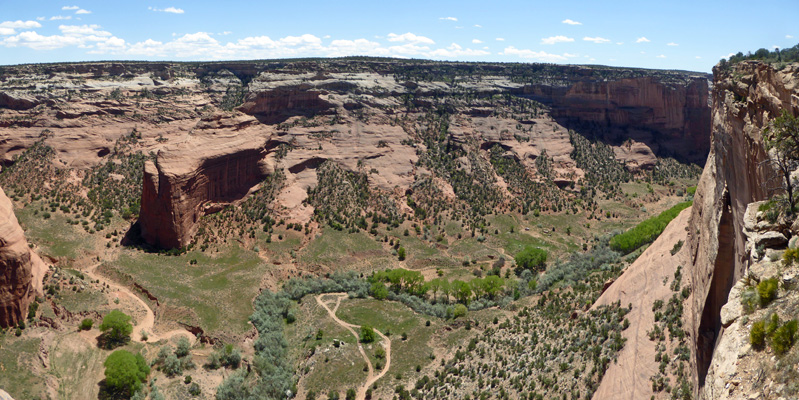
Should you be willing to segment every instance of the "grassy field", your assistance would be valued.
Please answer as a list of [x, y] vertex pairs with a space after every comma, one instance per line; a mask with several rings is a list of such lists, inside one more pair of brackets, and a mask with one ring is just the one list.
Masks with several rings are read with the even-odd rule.
[[41, 365], [37, 353], [42, 340], [38, 338], [19, 338], [13, 337], [13, 333], [0, 336], [0, 387], [9, 393], [15, 399], [46, 399], [44, 380], [36, 371], [34, 365]]
[[325, 227], [316, 239], [311, 241], [298, 255], [298, 261], [308, 264], [320, 264], [340, 266], [353, 263], [363, 258], [382, 257], [391, 255], [388, 251], [372, 237], [362, 231], [352, 234]]
[[[117, 259], [108, 264], [121, 272], [132, 275], [137, 282], [146, 288], [158, 298], [160, 302], [176, 307], [185, 308], [193, 318], [183, 317], [190, 320], [180, 321], [200, 326], [207, 332], [242, 334], [250, 329], [248, 319], [252, 311], [252, 299], [257, 295], [262, 278], [269, 267], [252, 251], [243, 249], [235, 244], [226, 247], [217, 253], [192, 251], [180, 256], [168, 256], [129, 249], [123, 249]], [[192, 260], [196, 260], [196, 264], [191, 264]]]
[[43, 254], [56, 258], [76, 259], [87, 252], [93, 250], [93, 237], [81, 228], [68, 224], [67, 217], [59, 212], [52, 212], [50, 218], [44, 219], [40, 202], [34, 202], [23, 208], [15, 208], [15, 213], [27, 237], [31, 242], [40, 246]]

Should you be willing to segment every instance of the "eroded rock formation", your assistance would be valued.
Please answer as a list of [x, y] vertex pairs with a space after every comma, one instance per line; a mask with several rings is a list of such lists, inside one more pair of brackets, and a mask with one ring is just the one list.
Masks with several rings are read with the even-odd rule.
[[207, 213], [217, 211], [224, 205], [244, 197], [250, 189], [266, 177], [274, 168], [267, 156], [268, 149], [265, 136], [253, 131], [229, 135], [205, 133], [190, 137], [185, 141], [158, 152], [155, 161], [146, 161], [142, 194], [140, 226], [143, 239], [152, 245], [163, 248], [181, 248], [186, 246], [195, 232], [199, 218]]
[[689, 162], [703, 163], [709, 150], [707, 131], [710, 121], [710, 110], [708, 106], [708, 81], [703, 77], [694, 77], [687, 82], [673, 83], [660, 81], [652, 77], [624, 78], [616, 81], [579, 81], [568, 87], [553, 89], [546, 86], [526, 86], [525, 91], [535, 99], [552, 106], [552, 115], [562, 125], [592, 132], [598, 137], [620, 143], [628, 139], [633, 139], [645, 143], [657, 153], [664, 153]]
[[13, 204], [0, 188], [0, 327], [7, 327], [16, 325], [26, 317], [29, 305], [33, 302], [35, 294], [42, 292], [42, 278], [46, 268], [40, 258], [29, 248], [22, 229], [19, 225], [13, 210]]
[[[655, 300], [664, 298], [658, 290], [648, 290], [638, 297], [630, 286], [647, 285], [656, 288], [662, 284], [637, 277], [672, 274], [678, 265], [682, 265], [686, 282], [690, 282], [691, 294], [685, 304], [684, 323], [693, 348], [690, 363], [694, 397], [698, 398], [705, 383], [708, 370], [714, 357], [726, 357], [715, 353], [729, 347], [716, 348], [717, 341], [724, 333], [721, 310], [727, 301], [731, 289], [749, 267], [749, 254], [744, 224], [748, 204], [767, 198], [776, 184], [770, 180], [774, 173], [766, 162], [768, 158], [763, 139], [763, 132], [770, 120], [786, 109], [799, 115], [799, 65], [793, 64], [779, 70], [759, 62], [741, 62], [728, 70], [714, 69], [711, 146], [710, 153], [697, 189], [690, 218], [676, 218], [659, 239], [600, 297], [598, 304], [605, 304], [616, 300], [640, 302], [643, 309], [631, 313], [630, 319], [639, 318], [625, 333], [629, 340], [619, 356], [620, 363], [611, 365], [594, 398], [648, 398], [653, 395], [651, 382], [645, 378], [648, 372], [658, 370], [652, 351], [654, 344], [640, 334], [652, 328], [654, 321], [650, 308]], [[679, 259], [665, 264], [659, 260], [668, 259], [677, 232], [682, 232], [686, 244], [678, 254]], [[621, 395], [613, 394], [617, 389]]]

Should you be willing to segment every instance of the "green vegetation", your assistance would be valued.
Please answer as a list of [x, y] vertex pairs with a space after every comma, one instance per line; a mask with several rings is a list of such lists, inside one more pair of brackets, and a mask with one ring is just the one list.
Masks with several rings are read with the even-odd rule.
[[104, 334], [105, 337], [104, 344], [108, 349], [113, 348], [123, 344], [129, 341], [133, 328], [132, 324], [130, 323], [131, 317], [118, 310], [113, 310], [105, 316], [99, 328]]
[[92, 318], [87, 318], [82, 320], [79, 326], [79, 330], [90, 330], [93, 326], [94, 322]]
[[361, 325], [360, 332], [360, 341], [363, 343], [371, 343], [375, 341], [376, 335], [374, 329], [369, 325]]
[[105, 389], [112, 394], [116, 396], [123, 396], [127, 398], [140, 389], [147, 376], [150, 372], [150, 368], [140, 353], [135, 355], [126, 350], [116, 350], [108, 356], [104, 364], [105, 368]]
[[766, 279], [760, 282], [757, 286], [757, 293], [759, 297], [759, 300], [761, 307], [765, 307], [775, 299], [776, 299], [778, 288], [778, 279], [775, 277], [771, 277], [773, 278]]
[[766, 334], [765, 329], [765, 321], [761, 320], [753, 323], [750, 332], [750, 343], [753, 347], [760, 348], [764, 347]]
[[515, 259], [516, 265], [519, 270], [516, 274], [521, 274], [521, 270], [529, 270], [538, 271], [542, 270], [545, 265], [548, 255], [547, 251], [543, 249], [527, 246], [520, 252], [516, 254]]
[[799, 61], [799, 44], [790, 48], [784, 49], [775, 48], [774, 50], [770, 50], [763, 48], [759, 49], [753, 53], [749, 52], [745, 54], [741, 52], [731, 56], [727, 59], [722, 58], [718, 66], [723, 70], [730, 68], [733, 65], [746, 60], [756, 60], [771, 63], [776, 63], [783, 65], [787, 63]]
[[795, 210], [794, 186], [791, 176], [792, 172], [796, 170], [799, 165], [799, 120], [788, 109], [783, 109], [780, 115], [769, 122], [769, 126], [764, 131], [767, 150], [773, 150], [774, 156], [768, 160], [777, 172], [778, 176], [771, 178], [770, 183], [776, 178], [781, 184], [769, 188], [772, 192], [779, 190], [786, 192], [785, 200], [788, 214], [793, 214]]
[[693, 201], [687, 201], [676, 205], [656, 216], [648, 219], [642, 222], [635, 227], [625, 232], [614, 237], [610, 241], [610, 248], [623, 254], [627, 254], [645, 244], [653, 242], [673, 219], [683, 210], [691, 206]]

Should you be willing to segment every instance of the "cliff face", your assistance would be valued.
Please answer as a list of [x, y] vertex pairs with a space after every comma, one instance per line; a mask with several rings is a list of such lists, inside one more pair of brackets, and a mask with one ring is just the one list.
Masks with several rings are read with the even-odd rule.
[[207, 213], [217, 211], [224, 205], [244, 197], [249, 190], [274, 170], [268, 158], [265, 137], [255, 132], [246, 132], [236, 135], [225, 135], [203, 134], [193, 137], [179, 145], [171, 146], [159, 152], [155, 161], [146, 161], [142, 194], [140, 223], [142, 238], [154, 246], [164, 248], [181, 248], [187, 245], [195, 233], [199, 218]]
[[799, 114], [799, 65], [793, 65], [778, 71], [768, 65], [755, 62], [743, 62], [726, 71], [715, 69], [712, 117], [712, 148], [698, 187], [690, 223], [689, 242], [694, 290], [692, 298], [694, 312], [689, 324], [693, 331], [696, 344], [697, 380], [699, 385], [703, 385], [716, 340], [721, 333], [720, 311], [732, 286], [741, 277], [748, 266], [743, 229], [744, 214], [749, 203], [765, 199], [769, 196], [769, 179], [775, 174], [764, 161], [768, 158], [762, 136], [763, 128], [785, 108]]
[[[708, 369], [715, 358], [730, 356], [716, 353], [730, 346], [716, 347], [719, 337], [723, 337], [722, 311], [731, 289], [749, 267], [744, 221], [748, 204], [770, 197], [769, 180], [775, 172], [765, 162], [768, 158], [762, 135], [770, 120], [786, 108], [799, 115], [799, 64], [790, 65], [779, 71], [770, 66], [756, 62], [743, 62], [727, 70], [714, 69], [714, 80], [710, 152], [698, 186], [689, 218], [678, 217], [638, 260], [601, 296], [596, 304], [605, 304], [618, 300], [640, 304], [640, 310], [634, 307], [629, 317], [633, 328], [625, 331], [629, 341], [619, 354], [620, 362], [609, 368], [594, 398], [648, 398], [654, 394], [647, 376], [652, 376], [658, 365], [653, 356], [654, 343], [641, 333], [651, 330], [655, 322], [651, 308], [655, 300], [666, 300], [659, 289], [660, 283], [643, 277], [672, 275], [679, 264], [683, 266], [684, 281], [692, 290], [686, 302], [683, 317], [684, 328], [691, 344], [690, 375], [695, 399], [699, 396], [708, 376]], [[668, 255], [678, 237], [676, 232], [681, 232], [686, 244], [676, 255]], [[730, 377], [714, 377], [714, 383], [728, 382]], [[630, 288], [642, 285], [649, 289], [642, 292]]]
[[693, 78], [686, 84], [671, 84], [649, 77], [621, 79], [616, 81], [580, 81], [567, 88], [554, 88], [541, 85], [526, 87], [525, 91], [535, 99], [551, 106], [553, 117], [565, 126], [588, 131], [602, 139], [621, 143], [629, 138], [645, 143], [657, 153], [670, 155], [680, 160], [702, 164], [709, 150], [708, 131], [710, 124], [710, 110], [708, 106], [708, 80], [702, 77]]
[[28, 311], [28, 307], [34, 299], [35, 294], [42, 292], [42, 279], [45, 269], [44, 264], [40, 258], [31, 251], [25, 239], [24, 234], [14, 214], [11, 201], [0, 188], [0, 327], [7, 327], [16, 325], [26, 317]]

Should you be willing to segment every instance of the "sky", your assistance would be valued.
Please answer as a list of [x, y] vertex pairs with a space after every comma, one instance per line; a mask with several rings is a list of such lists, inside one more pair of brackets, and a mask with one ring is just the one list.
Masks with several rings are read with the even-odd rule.
[[799, 44], [799, 0], [754, 0], [585, 1], [468, 1], [405, 0], [400, 2], [329, 0], [282, 1], [82, 0], [70, 1], [0, 0], [0, 65], [31, 63], [113, 60], [190, 61], [234, 60], [364, 55], [461, 61], [542, 62], [565, 64], [592, 64], [708, 72], [720, 59], [734, 53], [774, 47], [785, 48]]

